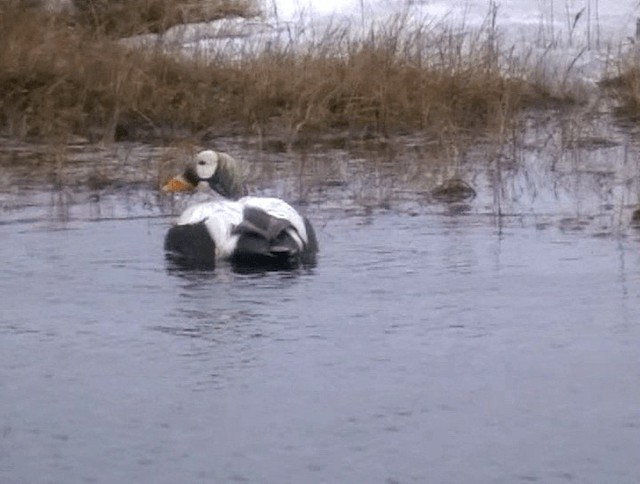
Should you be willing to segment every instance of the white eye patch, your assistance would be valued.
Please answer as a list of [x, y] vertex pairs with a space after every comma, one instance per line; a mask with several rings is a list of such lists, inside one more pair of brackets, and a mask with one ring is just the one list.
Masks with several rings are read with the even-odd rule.
[[202, 151], [196, 155], [196, 172], [200, 180], [207, 180], [213, 177], [217, 169], [218, 165], [218, 155], [215, 151], [209, 150], [205, 150], [207, 151]]

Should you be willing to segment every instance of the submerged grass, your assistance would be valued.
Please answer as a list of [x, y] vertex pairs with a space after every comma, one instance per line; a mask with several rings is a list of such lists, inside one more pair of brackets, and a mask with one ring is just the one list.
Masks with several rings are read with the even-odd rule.
[[500, 48], [492, 16], [478, 31], [464, 33], [436, 25], [414, 23], [402, 14], [381, 25], [371, 25], [364, 35], [355, 35], [350, 26], [330, 25], [320, 37], [300, 45], [295, 41], [256, 44], [239, 55], [209, 49], [193, 55], [169, 51], [161, 45], [131, 47], [115, 39], [120, 35], [163, 30], [179, 21], [253, 13], [254, 4], [248, 1], [176, 2], [167, 0], [105, 1], [76, 0], [76, 15], [54, 15], [38, 9], [25, 9], [17, 2], [7, 2], [0, 7], [0, 31], [4, 32], [0, 50], [0, 130], [17, 137], [58, 138], [76, 134], [95, 140], [190, 137], [198, 141], [217, 134], [248, 133], [281, 138], [289, 145], [316, 133], [340, 131], [361, 137], [420, 131], [435, 136], [455, 137], [462, 132], [505, 132], [523, 107], [554, 97], [546, 86], [532, 80], [526, 68]]

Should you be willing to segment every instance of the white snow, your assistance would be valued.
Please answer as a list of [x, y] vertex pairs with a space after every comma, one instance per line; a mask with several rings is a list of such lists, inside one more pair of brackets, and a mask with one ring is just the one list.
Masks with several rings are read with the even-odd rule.
[[640, 11], [640, 0], [398, 0], [264, 0], [267, 18], [276, 25], [291, 24], [305, 27], [298, 31], [308, 33], [309, 27], [315, 26], [319, 31], [330, 22], [348, 22], [352, 27], [362, 26], [366, 29], [375, 22], [383, 21], [395, 14], [404, 13], [416, 22], [428, 22], [432, 25], [440, 24], [461, 32], [476, 28], [489, 21], [491, 12], [496, 11], [495, 24], [503, 49], [515, 48], [514, 52], [527, 56], [544, 66], [544, 74], [551, 77], [566, 76], [569, 71], [573, 77], [590, 83], [601, 79], [606, 69], [611, 67], [611, 59], [636, 42], [636, 24]]
[[286, 45], [303, 46], [306, 41], [320, 39], [328, 30], [327, 26], [346, 25], [351, 35], [369, 31], [372, 25], [380, 25], [397, 14], [404, 13], [409, 25], [446, 26], [449, 30], [463, 34], [491, 21], [491, 13], [495, 12], [495, 30], [504, 51], [510, 51], [541, 68], [541, 75], [564, 82], [567, 77], [590, 83], [600, 80], [621, 53], [636, 44], [636, 22], [640, 12], [640, 0], [348, 0], [262, 0], [264, 19], [226, 19], [217, 22], [176, 26], [159, 38], [150, 34], [127, 39], [123, 42], [136, 44], [161, 42], [167, 46], [179, 46], [186, 52], [201, 55], [216, 55], [241, 56], [267, 45], [282, 43]]
[[337, 19], [378, 20], [407, 9], [418, 16], [427, 17], [470, 26], [479, 25], [487, 16], [494, 4], [497, 8], [497, 26], [517, 36], [521, 29], [538, 31], [550, 41], [552, 34], [557, 42], [582, 39], [591, 41], [592, 45], [620, 42], [635, 35], [636, 19], [640, 14], [640, 0], [504, 0], [500, 1], [482, 0], [456, 0], [452, 1], [432, 0], [264, 0], [264, 8], [268, 16], [282, 22], [296, 22], [303, 18], [310, 18], [317, 22], [332, 16]]

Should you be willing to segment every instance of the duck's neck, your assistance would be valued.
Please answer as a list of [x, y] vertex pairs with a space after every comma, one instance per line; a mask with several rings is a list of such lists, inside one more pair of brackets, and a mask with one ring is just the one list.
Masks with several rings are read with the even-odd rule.
[[216, 192], [228, 199], [236, 200], [247, 195], [248, 194], [246, 186], [244, 182], [244, 178], [238, 170], [228, 166], [220, 166], [216, 171], [216, 172], [208, 181], [209, 186]]

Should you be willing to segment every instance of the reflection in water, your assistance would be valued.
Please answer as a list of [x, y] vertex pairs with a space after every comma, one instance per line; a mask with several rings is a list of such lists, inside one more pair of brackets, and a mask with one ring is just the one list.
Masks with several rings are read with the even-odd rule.
[[[363, 214], [384, 210], [413, 214], [426, 213], [466, 213], [529, 217], [532, 223], [554, 223], [558, 217], [585, 220], [591, 231], [614, 233], [629, 223], [631, 207], [638, 202], [640, 158], [633, 134], [605, 120], [579, 118], [575, 116], [552, 120], [532, 114], [523, 121], [517, 138], [498, 145], [457, 138], [455, 154], [450, 154], [449, 142], [436, 143], [414, 137], [401, 137], [383, 142], [345, 141], [340, 149], [315, 148], [303, 153], [260, 153], [245, 140], [222, 140], [219, 144], [242, 159], [251, 159], [250, 183], [255, 194], [280, 197], [302, 207], [307, 212], [321, 209], [321, 214]], [[157, 216], [178, 213], [182, 207], [172, 199], [154, 189], [166, 168], [158, 148], [136, 145], [125, 150], [100, 153], [70, 151], [70, 162], [51, 166], [37, 159], [21, 158], [20, 162], [0, 156], [0, 166], [9, 169], [9, 175], [0, 179], [0, 205], [7, 216], [40, 216], [64, 223], [70, 219], [123, 218], [134, 216]], [[470, 202], [458, 204], [438, 203], [433, 194], [446, 180], [462, 179], [477, 191], [477, 198]], [[29, 175], [34, 168], [30, 163], [37, 165], [39, 172], [54, 171], [56, 183], [50, 184], [46, 175], [35, 179]]]

